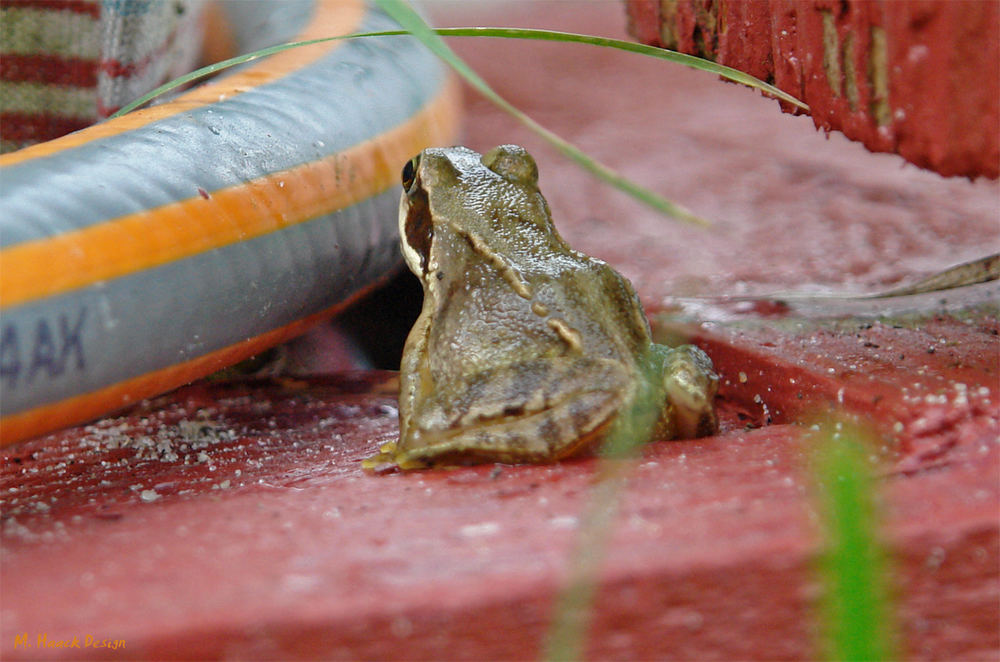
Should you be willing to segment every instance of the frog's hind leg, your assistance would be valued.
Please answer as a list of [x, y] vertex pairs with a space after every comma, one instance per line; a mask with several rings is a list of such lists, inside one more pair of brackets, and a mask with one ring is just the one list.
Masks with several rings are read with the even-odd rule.
[[572, 454], [601, 439], [629, 396], [629, 376], [621, 364], [611, 360], [577, 357], [530, 361], [488, 371], [469, 379], [468, 387], [453, 403], [448, 415], [425, 418], [449, 421], [446, 425], [422, 426], [419, 418], [395, 450], [395, 460], [400, 467], [479, 463], [484, 462], [533, 463], [553, 461]]
[[[520, 463], [544, 463], [564, 458], [593, 443], [602, 437], [617, 410], [617, 406], [608, 407], [610, 398], [602, 394], [586, 394], [548, 410], [512, 421], [498, 422], [473, 429], [459, 430], [449, 435], [436, 435], [433, 443], [423, 447], [395, 452], [395, 461], [401, 469], [436, 465], [463, 465], [487, 462]], [[598, 416], [592, 425], [577, 423], [581, 418], [594, 416], [596, 412]], [[605, 416], [600, 410], [609, 410]]]

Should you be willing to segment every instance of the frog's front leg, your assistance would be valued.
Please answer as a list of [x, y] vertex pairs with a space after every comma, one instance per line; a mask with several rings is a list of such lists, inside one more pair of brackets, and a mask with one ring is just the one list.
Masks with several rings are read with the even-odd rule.
[[650, 355], [652, 378], [661, 380], [665, 402], [657, 427], [655, 436], [659, 438], [691, 438], [714, 434], [718, 429], [718, 422], [713, 403], [718, 387], [718, 377], [713, 369], [712, 362], [704, 351], [694, 345], [684, 345], [673, 348], [653, 343], [650, 350]]
[[365, 466], [372, 467], [389, 463], [406, 469], [430, 466], [481, 462], [532, 463], [553, 461], [567, 456], [601, 439], [631, 394], [630, 386], [634, 381], [624, 365], [611, 359], [580, 357], [559, 357], [533, 360], [500, 367], [462, 378], [460, 391], [454, 394], [447, 388], [431, 390], [427, 400], [414, 409], [418, 412], [402, 431], [399, 442], [385, 445], [380, 453], [365, 461]]

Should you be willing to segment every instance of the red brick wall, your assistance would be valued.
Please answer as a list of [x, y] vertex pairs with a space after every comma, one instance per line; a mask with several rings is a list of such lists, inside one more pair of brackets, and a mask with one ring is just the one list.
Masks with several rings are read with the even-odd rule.
[[640, 41], [702, 56], [746, 72], [771, 83], [809, 104], [816, 127], [840, 131], [873, 151], [894, 152], [916, 165], [947, 175], [998, 177], [1000, 114], [1000, 49], [998, 45], [999, 3], [991, 0], [947, 1], [921, 0], [870, 1], [864, 0], [756, 0], [626, 0], [631, 32]]

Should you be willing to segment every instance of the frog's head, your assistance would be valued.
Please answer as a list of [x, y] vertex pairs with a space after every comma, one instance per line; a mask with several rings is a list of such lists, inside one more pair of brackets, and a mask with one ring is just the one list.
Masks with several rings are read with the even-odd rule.
[[538, 171], [534, 159], [521, 146], [501, 145], [482, 155], [464, 147], [426, 149], [408, 162], [402, 170], [403, 192], [400, 203], [399, 224], [402, 252], [409, 268], [424, 281], [429, 272], [441, 267], [451, 267], [460, 258], [461, 244], [476, 246], [477, 251], [488, 250], [506, 256], [540, 239], [556, 237], [546, 202], [538, 191]]

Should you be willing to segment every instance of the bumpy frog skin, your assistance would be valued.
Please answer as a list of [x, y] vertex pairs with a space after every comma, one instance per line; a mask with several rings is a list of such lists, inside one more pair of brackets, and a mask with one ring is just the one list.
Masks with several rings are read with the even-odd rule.
[[[400, 438], [364, 462], [367, 468], [413, 468], [486, 462], [550, 462], [598, 444], [639, 392], [658, 392], [663, 401], [654, 434], [657, 438], [689, 437], [713, 433], [718, 426], [712, 403], [718, 383], [709, 358], [692, 345], [673, 349], [651, 343], [649, 325], [631, 284], [605, 263], [572, 250], [555, 230], [546, 201], [538, 190], [536, 163], [522, 147], [504, 144], [483, 155], [463, 147], [424, 150], [404, 167], [399, 219], [402, 251], [407, 264], [424, 285], [423, 310], [407, 338], [402, 359], [399, 403]], [[646, 389], [652, 372], [659, 388]]]

